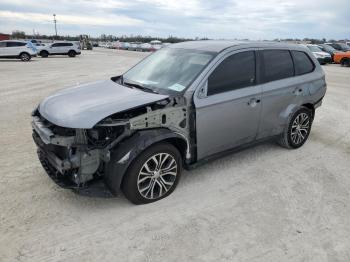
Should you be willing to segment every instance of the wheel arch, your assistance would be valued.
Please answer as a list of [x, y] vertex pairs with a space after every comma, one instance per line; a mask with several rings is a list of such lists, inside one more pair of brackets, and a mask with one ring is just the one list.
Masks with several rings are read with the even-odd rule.
[[25, 51], [21, 51], [18, 56], [19, 57], [21, 57], [22, 54], [26, 54], [30, 56], [31, 58], [31, 54]]
[[312, 119], [314, 119], [315, 113], [315, 109], [314, 104], [310, 103], [306, 103], [300, 106], [305, 107], [309, 109], [312, 113]]
[[141, 130], [135, 133], [130, 137], [125, 139], [112, 149], [111, 150], [111, 160], [106, 164], [105, 168], [104, 177], [111, 192], [116, 195], [118, 194], [125, 174], [132, 163], [136, 159], [139, 154], [151, 146], [158, 143], [165, 142], [170, 143], [178, 149], [184, 161], [188, 146], [187, 141], [180, 135], [166, 128], [161, 128], [159, 129]]

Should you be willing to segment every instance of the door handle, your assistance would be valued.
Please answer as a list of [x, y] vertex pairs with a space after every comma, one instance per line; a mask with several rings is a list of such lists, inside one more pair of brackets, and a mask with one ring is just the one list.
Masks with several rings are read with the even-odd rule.
[[260, 104], [260, 99], [252, 98], [246, 103], [250, 106], [253, 107], [255, 107], [259, 102]]

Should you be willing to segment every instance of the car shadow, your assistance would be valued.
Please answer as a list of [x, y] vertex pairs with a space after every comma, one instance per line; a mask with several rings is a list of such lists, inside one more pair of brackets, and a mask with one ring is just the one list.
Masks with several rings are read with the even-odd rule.
[[19, 59], [0, 59], [0, 63], [5, 62], [14, 62], [25, 63], [36, 62], [39, 60], [33, 59], [29, 60], [31, 61], [23, 61]]
[[[205, 172], [211, 170], [215, 170], [218, 165], [223, 166], [226, 168], [229, 168], [236, 165], [242, 161], [242, 158], [248, 158], [251, 156], [255, 156], [260, 155], [264, 152], [268, 150], [277, 150], [281, 148], [273, 141], [265, 141], [257, 143], [253, 145], [231, 151], [219, 157], [214, 158], [210, 160], [202, 162], [201, 164], [195, 167], [190, 169], [184, 170], [182, 178], [178, 186], [179, 188], [193, 184], [200, 178], [201, 180], [206, 179], [207, 176], [212, 174], [212, 172]], [[80, 190], [74, 190], [75, 195], [82, 201], [87, 198], [90, 198], [93, 202], [97, 201], [100, 203], [107, 201], [106, 203], [120, 204], [124, 204], [128, 205], [130, 203], [124, 196], [121, 191], [117, 196], [112, 195], [103, 182], [103, 180], [101, 180], [93, 186], [86, 189]], [[106, 200], [110, 199], [110, 201]]]

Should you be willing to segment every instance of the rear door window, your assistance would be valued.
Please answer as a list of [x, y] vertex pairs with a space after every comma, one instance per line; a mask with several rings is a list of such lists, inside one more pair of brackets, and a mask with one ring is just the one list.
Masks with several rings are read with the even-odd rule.
[[2, 47], [6, 47], [6, 43], [8, 42], [0, 42], [0, 49]]
[[294, 67], [292, 58], [290, 52], [287, 50], [261, 50], [262, 55], [263, 65], [262, 74], [263, 82], [268, 82], [282, 79], [287, 78], [294, 76]]
[[233, 90], [254, 85], [255, 81], [256, 68], [255, 53], [254, 51], [247, 51], [235, 54], [229, 57], [222, 61], [220, 65], [212, 72], [208, 79], [208, 89], [207, 94], [212, 95]]
[[23, 42], [7, 42], [7, 47], [15, 47], [24, 46], [27, 44]]
[[309, 57], [305, 52], [299, 51], [292, 51], [293, 59], [294, 59], [295, 71], [296, 75], [301, 75], [309, 73], [313, 71], [315, 66], [311, 59]]

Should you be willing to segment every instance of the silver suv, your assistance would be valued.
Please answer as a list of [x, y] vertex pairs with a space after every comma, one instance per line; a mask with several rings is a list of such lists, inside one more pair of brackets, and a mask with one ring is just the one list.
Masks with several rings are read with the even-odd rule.
[[196, 41], [175, 44], [154, 53], [143, 60], [124, 74], [110, 79], [66, 89], [44, 99], [32, 115], [33, 138], [37, 145], [39, 159], [50, 177], [61, 186], [85, 193], [103, 191], [100, 184], [105, 184], [111, 193], [115, 195], [121, 190], [129, 200], [136, 204], [149, 203], [163, 198], [172, 193], [179, 181], [183, 167], [188, 168], [239, 148], [269, 139], [275, 139], [284, 147], [294, 149], [301, 147], [309, 136], [316, 108], [320, 106], [326, 91], [325, 74], [316, 59], [306, 47], [281, 43], [214, 41]]

